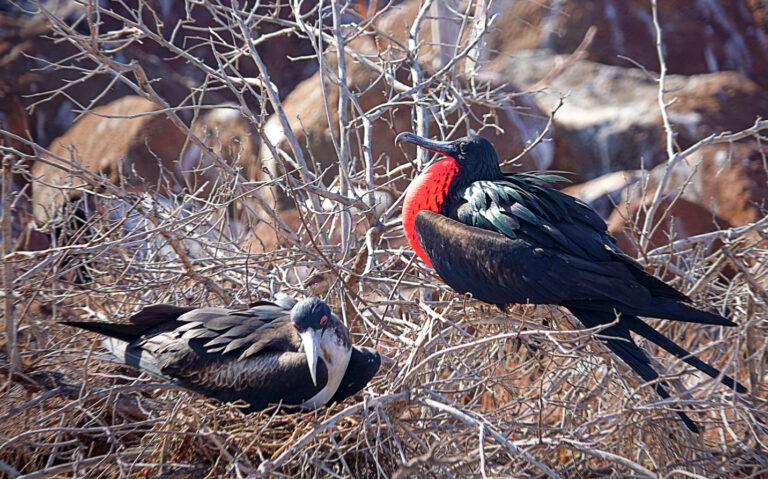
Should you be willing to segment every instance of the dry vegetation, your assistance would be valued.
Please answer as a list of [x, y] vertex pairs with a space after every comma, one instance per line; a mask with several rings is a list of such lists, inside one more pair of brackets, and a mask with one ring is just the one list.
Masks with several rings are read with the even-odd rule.
[[[485, 90], [466, 57], [481, 42], [489, 17], [466, 15], [464, 43], [452, 63], [427, 72], [413, 60], [421, 39], [418, 19], [407, 44], [392, 45], [393, 57], [349, 53], [348, 61], [363, 62], [391, 86], [389, 102], [364, 110], [346, 88], [329, 109], [342, 111], [335, 131], [339, 160], [332, 163], [332, 174], [343, 179], [332, 191], [313, 179], [311, 163], [295, 140], [280, 154], [263, 134], [266, 110], [282, 111], [277, 95], [264, 70], [260, 81], [240, 78], [235, 63], [240, 55], [261, 63], [253, 44], [259, 23], [271, 22], [289, 33], [311, 39], [319, 50], [336, 51], [348, 39], [375, 31], [368, 20], [341, 27], [343, 5], [331, 0], [323, 26], [310, 14], [285, 19], [212, 1], [206, 7], [219, 26], [209, 40], [217, 44], [218, 69], [201, 63], [209, 88], [228, 89], [243, 101], [237, 106], [291, 175], [255, 181], [219, 159], [219, 183], [212, 198], [197, 198], [194, 191], [181, 190], [165, 205], [83, 170], [70, 158], [58, 158], [68, 172], [84, 180], [80, 190], [96, 192], [97, 209], [86, 220], [71, 221], [78, 204], [74, 201], [49, 230], [57, 232], [54, 244], [45, 251], [15, 252], [3, 233], [4, 346], [0, 360], [0, 469], [7, 477], [268, 477], [765, 477], [768, 473], [768, 389], [768, 321], [768, 240], [764, 224], [676, 242], [644, 255], [644, 262], [702, 305], [726, 314], [740, 326], [730, 329], [655, 321], [665, 335], [745, 383], [751, 394], [740, 396], [645, 343], [676, 392], [675, 401], [663, 401], [600, 344], [598, 331], [577, 329], [565, 312], [553, 307], [520, 307], [506, 313], [454, 294], [403, 245], [397, 200], [389, 208], [372, 209], [369, 203], [388, 158], [374, 158], [368, 149], [371, 122], [396, 107], [413, 109], [413, 130], [439, 137], [451, 133], [443, 114], [469, 100], [492, 101], [496, 92]], [[220, 404], [110, 362], [93, 335], [61, 327], [56, 321], [82, 319], [121, 320], [144, 305], [157, 302], [199, 305], [243, 305], [277, 291], [324, 296], [353, 332], [356, 343], [377, 348], [384, 358], [379, 374], [356, 399], [311, 413], [287, 414], [275, 409], [244, 416], [234, 405]], [[207, 148], [148, 82], [141, 65], [121, 63], [111, 52], [130, 41], [155, 42], [194, 63], [194, 55], [174, 45], [151, 25], [123, 12], [124, 31], [106, 32], [92, 27], [99, 17], [119, 15], [93, 2], [82, 12], [92, 34], [84, 34], [47, 12], [57, 36], [79, 48], [81, 54], [58, 67], [96, 69], [163, 106], [165, 113], [202, 148]], [[301, 223], [296, 231], [283, 231], [267, 198], [275, 183], [296, 200]], [[283, 244], [269, 253], [247, 253], [250, 229], [265, 221], [277, 229]], [[0, 146], [6, 165], [23, 171], [30, 157], [18, 148]], [[685, 408], [705, 432], [693, 435], [676, 419], [675, 408]], [[345, 63], [316, 57], [331, 77], [345, 78]], [[194, 87], [184, 107], [209, 110], [204, 93]], [[411, 179], [415, 165], [405, 162], [395, 173]], [[26, 143], [39, 159], [44, 146]], [[716, 239], [723, 244], [713, 254], [705, 253]], [[15, 198], [6, 192], [4, 206]]]

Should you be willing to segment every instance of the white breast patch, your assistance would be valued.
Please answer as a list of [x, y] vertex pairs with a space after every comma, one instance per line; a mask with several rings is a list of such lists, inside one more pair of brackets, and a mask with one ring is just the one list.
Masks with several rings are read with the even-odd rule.
[[[327, 403], [336, 392], [340, 384], [348, 366], [351, 355], [351, 348], [346, 349], [341, 338], [334, 334], [327, 334], [322, 337], [319, 350], [319, 358], [324, 361], [328, 371], [328, 380], [325, 387], [319, 391], [316, 395], [301, 404], [302, 407], [309, 409], [315, 409]], [[327, 358], [333, 359], [330, 363]]]

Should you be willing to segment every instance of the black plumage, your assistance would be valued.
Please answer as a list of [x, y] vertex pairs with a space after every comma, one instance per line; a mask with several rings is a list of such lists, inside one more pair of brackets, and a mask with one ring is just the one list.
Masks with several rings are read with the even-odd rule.
[[164, 304], [148, 306], [129, 318], [129, 323], [68, 322], [64, 323], [106, 335], [104, 344], [122, 362], [167, 379], [196, 392], [228, 402], [242, 400], [249, 404], [247, 411], [259, 410], [277, 403], [312, 408], [331, 402], [341, 401], [362, 389], [376, 373], [380, 364], [380, 356], [374, 349], [352, 346], [347, 329], [321, 300], [314, 298], [299, 301], [283, 295], [277, 302], [260, 302], [245, 310], [181, 307]]
[[[482, 137], [472, 136], [449, 142], [435, 142], [404, 132], [396, 140], [411, 142], [441, 154], [435, 163], [450, 162], [454, 169], [443, 168], [439, 171], [456, 171], [442, 199], [426, 201], [423, 197], [428, 186], [424, 181], [414, 180], [419, 188], [409, 189], [404, 202], [404, 228], [416, 232], [408, 238], [417, 252], [421, 251], [443, 280], [459, 293], [470, 293], [477, 299], [501, 306], [517, 303], [565, 305], [587, 328], [618, 322], [601, 333], [610, 349], [648, 382], [659, 379], [645, 354], [632, 340], [630, 332], [641, 335], [738, 392], [747, 392], [745, 387], [694, 356], [642, 321], [638, 315], [721, 326], [735, 326], [733, 322], [719, 315], [696, 309], [688, 297], [660, 280], [646, 273], [639, 264], [620, 251], [601, 217], [584, 202], [551, 188], [552, 183], [563, 178], [546, 172], [502, 174], [494, 147]], [[683, 413], [679, 413], [687, 426], [697, 432], [697, 426]], [[654, 386], [663, 398], [669, 397], [662, 382]]]

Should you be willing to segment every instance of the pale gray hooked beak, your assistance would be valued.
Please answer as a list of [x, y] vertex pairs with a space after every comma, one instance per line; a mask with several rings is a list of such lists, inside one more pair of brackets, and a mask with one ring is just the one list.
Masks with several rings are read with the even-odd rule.
[[298, 332], [306, 355], [312, 381], [315, 386], [317, 386], [316, 375], [317, 364], [320, 345], [319, 347], [320, 338], [318, 331], [312, 328], [307, 328], [304, 332]]

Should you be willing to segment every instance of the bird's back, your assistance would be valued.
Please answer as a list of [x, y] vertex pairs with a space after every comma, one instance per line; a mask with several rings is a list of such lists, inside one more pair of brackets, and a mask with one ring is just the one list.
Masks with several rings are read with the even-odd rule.
[[[493, 268], [498, 284], [494, 284], [494, 278], [489, 282], [479, 283], [466, 276], [463, 281], [474, 286], [468, 289], [480, 299], [489, 294], [488, 289], [499, 290], [491, 302], [499, 303], [505, 297], [508, 303], [573, 304], [595, 305], [602, 310], [626, 310], [637, 314], [656, 297], [675, 301], [688, 301], [687, 297], [665, 283], [646, 273], [638, 263], [624, 254], [617, 246], [604, 221], [595, 211], [581, 201], [552, 188], [552, 183], [563, 178], [546, 172], [515, 174], [496, 181], [477, 181], [454, 191], [443, 212], [445, 216], [465, 225], [482, 229], [502, 236], [497, 238], [457, 227], [450, 233], [451, 225], [444, 225], [442, 234], [460, 236], [468, 233], [470, 241], [483, 240], [483, 247], [443, 249], [454, 263], [462, 261], [454, 255], [473, 255], [467, 261], [471, 268], [484, 262], [479, 256], [486, 255], [502, 262]], [[435, 255], [442, 254], [433, 247]], [[457, 275], [447, 271], [449, 277]]]

